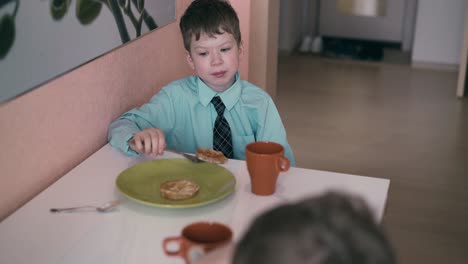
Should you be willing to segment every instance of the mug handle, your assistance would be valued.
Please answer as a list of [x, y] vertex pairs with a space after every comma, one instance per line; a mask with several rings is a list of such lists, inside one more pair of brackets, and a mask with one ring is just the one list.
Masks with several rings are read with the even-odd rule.
[[279, 171], [281, 172], [285, 172], [285, 171], [289, 170], [290, 166], [290, 160], [285, 157], [279, 157], [278, 160], [277, 166]]
[[[181, 255], [182, 247], [182, 238], [180, 237], [169, 237], [163, 240], [163, 249], [166, 255], [171, 256], [177, 256]], [[173, 242], [177, 242], [178, 246], [179, 244], [179, 249], [176, 251], [168, 251], [167, 248], [167, 244]]]

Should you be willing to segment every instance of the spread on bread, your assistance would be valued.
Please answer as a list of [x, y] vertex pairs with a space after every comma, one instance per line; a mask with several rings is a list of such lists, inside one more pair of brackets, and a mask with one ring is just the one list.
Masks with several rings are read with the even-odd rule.
[[214, 150], [215, 149], [197, 149], [197, 151], [196, 155], [199, 159], [207, 162], [221, 164], [226, 162], [228, 160], [227, 159], [222, 152]]
[[164, 182], [160, 185], [160, 189], [161, 197], [171, 200], [179, 200], [188, 199], [194, 197], [198, 192], [201, 187], [192, 180], [184, 179], [177, 180], [172, 180]]

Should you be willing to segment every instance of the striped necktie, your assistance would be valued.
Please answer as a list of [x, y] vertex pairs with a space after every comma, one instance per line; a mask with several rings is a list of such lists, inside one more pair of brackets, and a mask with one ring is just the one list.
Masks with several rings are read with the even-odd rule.
[[225, 106], [220, 97], [216, 95], [211, 101], [215, 108], [217, 112], [217, 117], [215, 121], [213, 133], [213, 146], [214, 150], [220, 151], [224, 153], [227, 158], [233, 158], [233, 154], [232, 139], [231, 130], [229, 124], [225, 118], [224, 119], [224, 114]]

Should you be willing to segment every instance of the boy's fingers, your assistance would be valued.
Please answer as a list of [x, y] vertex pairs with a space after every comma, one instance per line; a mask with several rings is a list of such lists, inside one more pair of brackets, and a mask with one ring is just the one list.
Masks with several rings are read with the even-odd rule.
[[135, 138], [132, 138], [129, 142], [129, 144], [130, 148], [137, 152], [141, 152], [140, 151], [137, 145]]
[[165, 141], [164, 134], [161, 130], [157, 129], [148, 129], [135, 134], [134, 136], [129, 142], [129, 146], [134, 150], [139, 153], [143, 153], [147, 154], [158, 155], [163, 154], [165, 147]]
[[164, 152], [167, 146], [165, 142], [165, 138], [164, 137], [163, 142], [161, 145], [160, 153], [161, 155], [165, 153]]
[[166, 145], [164, 141], [161, 143], [160, 142], [159, 155], [163, 155], [164, 153], [164, 149], [165, 151]]
[[140, 138], [136, 139], [134, 137], [133, 142], [133, 144], [134, 148], [133, 148], [136, 152], [141, 153], [143, 149], [143, 143], [142, 145], [141, 140]]
[[149, 154], [151, 153], [152, 146], [153, 144], [152, 145], [152, 141], [151, 137], [152, 138], [151, 134], [147, 135], [145, 135], [144, 142], [144, 153]]
[[165, 145], [165, 140], [164, 133], [160, 130], [157, 131], [159, 136], [158, 137], [158, 148], [157, 153], [160, 155], [162, 155], [164, 151], [165, 147], [166, 143]]
[[151, 146], [152, 144], [151, 152], [149, 153], [156, 155], [158, 154], [158, 136], [152, 135], [151, 140]]

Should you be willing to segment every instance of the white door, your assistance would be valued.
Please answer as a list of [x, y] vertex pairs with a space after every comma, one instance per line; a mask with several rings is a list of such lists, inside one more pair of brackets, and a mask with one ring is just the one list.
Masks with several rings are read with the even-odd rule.
[[457, 92], [457, 96], [459, 97], [463, 97], [467, 95], [468, 95], [468, 91], [466, 79], [467, 70], [468, 50], [468, 4], [465, 8], [465, 23], [464, 27], [463, 48], [460, 57], [460, 62], [458, 79]]
[[[394, 42], [401, 43], [403, 40], [403, 28], [405, 12], [405, 0], [349, 0], [345, 1], [341, 0], [322, 0], [320, 10], [320, 34], [324, 36], [346, 38], [368, 40]], [[369, 16], [369, 8], [362, 8], [363, 15], [353, 15], [348, 12], [343, 12], [343, 3], [349, 3], [353, 2], [357, 10], [368, 5], [370, 9], [376, 8], [378, 16]]]

